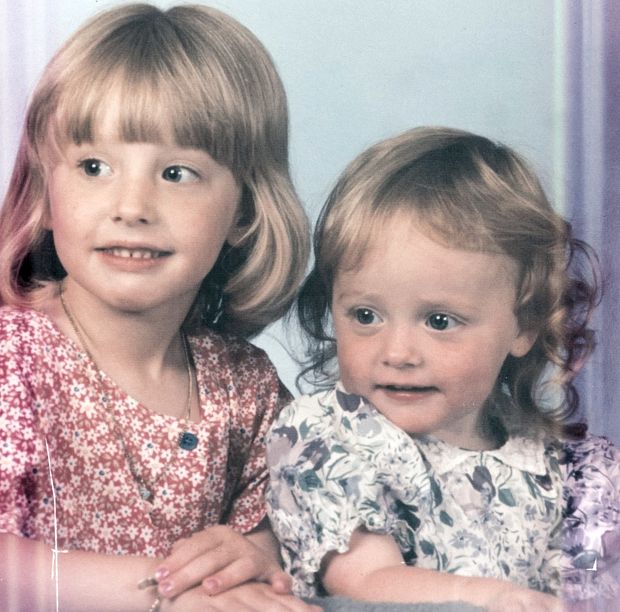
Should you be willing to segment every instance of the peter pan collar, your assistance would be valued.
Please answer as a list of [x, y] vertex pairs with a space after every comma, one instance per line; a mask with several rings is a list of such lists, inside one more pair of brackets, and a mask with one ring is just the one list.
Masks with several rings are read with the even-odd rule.
[[510, 437], [499, 449], [485, 450], [470, 450], [458, 448], [431, 436], [416, 436], [414, 440], [437, 474], [444, 474], [454, 469], [462, 463], [473, 457], [492, 457], [504, 464], [521, 471], [543, 476], [547, 473], [547, 466], [544, 459], [545, 453], [545, 444], [543, 438], [526, 438], [522, 436]]

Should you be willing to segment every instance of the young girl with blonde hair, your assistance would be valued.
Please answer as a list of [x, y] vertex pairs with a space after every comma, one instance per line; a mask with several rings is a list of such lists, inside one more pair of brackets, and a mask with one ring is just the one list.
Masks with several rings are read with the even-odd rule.
[[304, 610], [309, 607], [288, 594], [289, 580], [280, 569], [277, 548], [266, 522], [264, 435], [282, 403], [290, 399], [265, 354], [245, 341], [285, 312], [303, 275], [308, 247], [306, 220], [288, 175], [286, 100], [280, 79], [266, 50], [246, 28], [217, 10], [202, 6], [182, 6], [163, 11], [143, 3], [104, 11], [77, 31], [51, 60], [32, 96], [12, 178], [0, 216], [0, 606], [4, 610], [98, 610], [251, 609]]
[[615, 592], [605, 567], [620, 555], [620, 453], [605, 439], [585, 436], [584, 429], [570, 421], [578, 407], [574, 377], [595, 344], [588, 322], [598, 298], [596, 259], [589, 248], [572, 237], [570, 225], [552, 209], [531, 169], [514, 151], [476, 135], [445, 128], [419, 128], [375, 145], [353, 161], [338, 181], [322, 211], [315, 233], [315, 264], [301, 291], [297, 310], [308, 337], [312, 379], [329, 387], [326, 391], [298, 399], [281, 413], [268, 438], [270, 516], [298, 594], [326, 593], [366, 600], [413, 602], [463, 601], [492, 610], [560, 610], [560, 596], [573, 602]]

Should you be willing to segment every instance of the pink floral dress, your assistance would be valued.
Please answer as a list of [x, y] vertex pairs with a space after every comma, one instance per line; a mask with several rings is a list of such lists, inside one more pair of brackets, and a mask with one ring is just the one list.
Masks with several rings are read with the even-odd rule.
[[[95, 367], [83, 351], [55, 327], [47, 317], [33, 310], [7, 307], [0, 308], [0, 531], [44, 541], [61, 549], [79, 549], [111, 554], [165, 556], [175, 541], [207, 526], [223, 522], [244, 533], [255, 527], [265, 516], [264, 492], [267, 481], [263, 439], [281, 404], [290, 398], [264, 352], [242, 340], [210, 332], [188, 339], [196, 368], [201, 409], [201, 422], [187, 425], [172, 417], [155, 414], [128, 395]], [[106, 411], [112, 411], [142, 478], [153, 487], [153, 498], [144, 500]], [[198, 446], [186, 451], [177, 444], [180, 433], [188, 429], [197, 436]]]

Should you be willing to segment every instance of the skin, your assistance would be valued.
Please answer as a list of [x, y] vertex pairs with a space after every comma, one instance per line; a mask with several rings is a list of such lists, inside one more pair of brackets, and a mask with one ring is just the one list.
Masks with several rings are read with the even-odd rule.
[[480, 413], [496, 381], [501, 366], [507, 355], [524, 356], [536, 338], [531, 333], [521, 333], [514, 313], [516, 264], [507, 256], [448, 248], [429, 238], [408, 219], [399, 217], [387, 223], [358, 268], [337, 273], [333, 289], [332, 315], [337, 339], [337, 353], [341, 378], [347, 391], [364, 396], [387, 418], [409, 434], [431, 434], [455, 446], [473, 449], [491, 448], [496, 441], [483, 439], [479, 426]]
[[[507, 355], [525, 356], [536, 337], [520, 330], [514, 313], [516, 265], [508, 256], [449, 248], [429, 237], [411, 215], [398, 214], [377, 232], [358, 268], [339, 271], [334, 281], [332, 309], [341, 379], [347, 391], [368, 398], [385, 417], [410, 434], [430, 434], [455, 446], [471, 449], [489, 449], [497, 445], [497, 441], [486, 438], [480, 425], [481, 412]], [[322, 582], [330, 594], [369, 600], [416, 602], [464, 601], [496, 611], [536, 610], [557, 612], [562, 609], [559, 599], [493, 578], [470, 578], [403, 565], [400, 549], [391, 536], [371, 533], [359, 528], [352, 536], [347, 553], [329, 553], [322, 566]]]
[[[171, 139], [158, 143], [121, 141], [115, 124], [118, 109], [112, 100], [93, 142], [77, 145], [69, 142], [49, 173], [47, 227], [53, 231], [57, 252], [68, 274], [64, 284], [64, 295], [83, 333], [78, 338], [61, 305], [57, 287], [45, 288], [39, 299], [40, 307], [64, 333], [80, 346], [83, 340], [98, 366], [130, 395], [155, 412], [180, 417], [184, 412], [188, 381], [180, 329], [205, 275], [210, 271], [225, 241], [235, 234], [241, 189], [229, 169], [219, 165], [205, 151], [180, 147]], [[41, 542], [0, 533], [0, 609], [53, 609], [58, 585], [58, 599], [62, 610], [146, 610], [155, 598], [155, 587], [141, 591], [135, 587], [139, 581], [158, 572], [162, 579], [163, 610], [266, 610], [300, 612], [316, 609], [287, 594], [291, 583], [280, 568], [277, 543], [265, 523], [245, 537], [224, 526], [211, 527], [177, 544], [168, 559], [109, 556], [80, 551], [62, 552], [59, 556], [59, 581], [52, 579], [52, 550]], [[39, 571], [15, 573], [13, 567], [28, 567], [33, 559]], [[198, 421], [200, 408], [195, 394], [190, 416]]]

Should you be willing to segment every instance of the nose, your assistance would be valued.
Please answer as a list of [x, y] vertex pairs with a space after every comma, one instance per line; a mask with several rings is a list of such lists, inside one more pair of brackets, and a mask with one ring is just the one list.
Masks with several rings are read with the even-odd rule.
[[419, 367], [423, 362], [422, 349], [419, 336], [413, 328], [409, 325], [400, 325], [385, 330], [382, 361], [384, 365], [395, 368]]
[[113, 221], [130, 225], [149, 224], [154, 221], [156, 214], [156, 199], [155, 187], [146, 179], [135, 178], [126, 182], [118, 188], [115, 198], [114, 204], [111, 214]]

